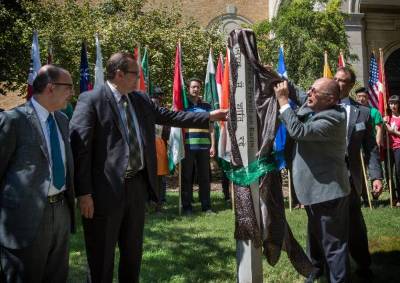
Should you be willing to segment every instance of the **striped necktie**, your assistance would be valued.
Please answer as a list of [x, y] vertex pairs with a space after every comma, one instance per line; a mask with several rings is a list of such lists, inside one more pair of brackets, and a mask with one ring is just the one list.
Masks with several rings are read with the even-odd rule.
[[128, 99], [126, 95], [122, 95], [121, 99], [122, 101], [123, 108], [125, 112], [127, 132], [128, 136], [129, 150], [129, 161], [127, 171], [131, 171], [131, 173], [135, 173], [140, 170], [142, 166], [142, 162], [140, 152], [140, 148], [136, 131], [134, 124], [134, 118], [129, 106]]

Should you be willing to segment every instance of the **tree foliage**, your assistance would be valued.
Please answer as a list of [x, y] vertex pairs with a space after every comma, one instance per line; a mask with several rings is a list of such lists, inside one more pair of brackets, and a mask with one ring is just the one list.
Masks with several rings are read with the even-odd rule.
[[26, 64], [26, 66], [29, 66], [29, 46], [24, 45], [20, 38], [20, 36], [23, 31], [27, 17], [28, 17], [25, 10], [19, 1], [0, 1], [0, 83], [0, 94], [4, 94], [6, 89], [15, 90], [17, 87], [14, 82], [19, 81], [26, 80], [26, 72], [21, 72], [18, 65]]
[[[324, 60], [324, 51], [328, 50], [329, 62], [332, 71], [336, 70], [338, 54], [342, 50], [346, 58], [353, 60], [357, 58], [349, 53], [349, 45], [345, 31], [344, 21], [346, 16], [340, 11], [340, 0], [285, 0], [281, 6], [276, 17], [270, 21], [266, 20], [262, 22], [255, 24], [253, 28], [257, 36], [260, 55], [261, 59], [267, 64], [277, 62], [279, 45], [283, 44], [285, 52], [285, 60], [289, 78], [294, 82], [304, 88], [309, 87], [316, 78], [322, 77]], [[323, 9], [316, 9], [317, 6], [326, 8]]]
[[[70, 71], [78, 90], [79, 78], [80, 50], [82, 40], [87, 42], [89, 67], [93, 75], [96, 57], [94, 33], [99, 33], [103, 56], [103, 66], [107, 58], [113, 53], [120, 50], [126, 50], [132, 53], [135, 46], [147, 47], [149, 52], [150, 75], [152, 83], [161, 86], [166, 93], [171, 92], [172, 88], [173, 70], [176, 44], [180, 39], [182, 46], [182, 55], [184, 74], [186, 78], [193, 76], [204, 77], [209, 46], [218, 51], [223, 49], [223, 36], [215, 29], [205, 30], [192, 20], [183, 20], [180, 3], [176, 1], [173, 5], [163, 6], [154, 9], [145, 5], [146, 1], [138, 0], [105, 0], [96, 2], [87, 0], [83, 1], [66, 0], [62, 1], [46, 1], [22, 1], [21, 7], [26, 11], [27, 17], [22, 21], [24, 25], [18, 36], [20, 46], [24, 46], [22, 54], [20, 54], [15, 67], [20, 76], [0, 77], [1, 81], [11, 81], [19, 86], [25, 85], [29, 67], [30, 49], [33, 31], [37, 30], [39, 34], [39, 40], [42, 63], [46, 57], [48, 47], [52, 45], [54, 62]], [[2, 47], [5, 42], [0, 42]]]

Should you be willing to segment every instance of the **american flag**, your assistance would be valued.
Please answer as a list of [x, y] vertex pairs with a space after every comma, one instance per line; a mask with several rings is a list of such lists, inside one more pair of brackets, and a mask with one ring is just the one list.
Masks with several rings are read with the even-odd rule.
[[369, 97], [369, 102], [372, 107], [378, 108], [379, 104], [379, 71], [377, 61], [374, 54], [372, 53], [371, 55], [369, 67], [369, 79], [368, 83]]

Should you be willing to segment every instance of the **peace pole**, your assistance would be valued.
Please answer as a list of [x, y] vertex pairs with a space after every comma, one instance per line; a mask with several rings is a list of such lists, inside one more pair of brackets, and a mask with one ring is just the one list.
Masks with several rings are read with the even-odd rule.
[[[254, 97], [255, 81], [254, 73], [252, 69], [240, 49], [239, 44], [235, 44], [232, 49], [234, 56], [231, 60], [235, 60], [238, 66], [236, 90], [235, 97], [235, 101], [237, 129], [235, 134], [244, 168], [252, 162], [256, 160], [256, 154], [258, 150], [257, 118], [255, 101]], [[237, 258], [237, 282], [244, 283], [263, 282], [262, 267], [262, 254], [261, 247], [256, 248], [251, 240], [237, 240], [236, 244]], [[259, 183], [257, 181], [250, 184], [253, 203], [258, 226], [260, 227], [260, 202]]]

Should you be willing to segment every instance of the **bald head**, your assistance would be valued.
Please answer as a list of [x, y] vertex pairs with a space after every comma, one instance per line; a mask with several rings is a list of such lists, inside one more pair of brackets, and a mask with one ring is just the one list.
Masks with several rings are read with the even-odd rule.
[[42, 66], [39, 70], [37, 75], [32, 85], [34, 94], [41, 94], [45, 89], [47, 85], [47, 84], [58, 81], [61, 76], [70, 76], [69, 72], [66, 70], [60, 67], [51, 64], [47, 64], [47, 65]]
[[336, 105], [340, 97], [340, 90], [339, 86], [337, 82], [331, 79], [327, 78], [320, 78], [315, 81], [310, 89], [307, 94], [308, 94], [307, 104], [313, 111], [318, 112], [327, 109], [331, 108]]
[[334, 97], [335, 99], [336, 97], [336, 101], [339, 100], [340, 96], [340, 89], [339, 85], [335, 80], [328, 78], [320, 78], [315, 81], [315, 83], [319, 83], [321, 87], [321, 91]]

